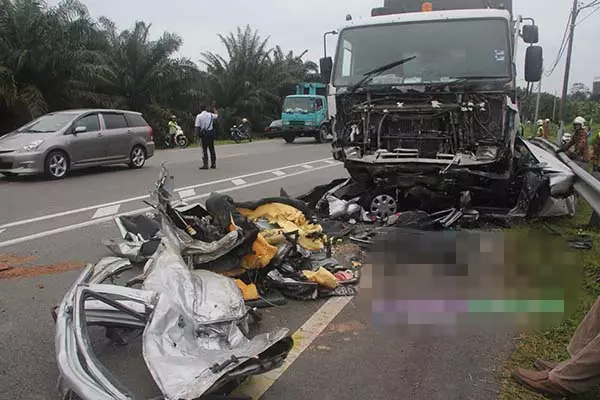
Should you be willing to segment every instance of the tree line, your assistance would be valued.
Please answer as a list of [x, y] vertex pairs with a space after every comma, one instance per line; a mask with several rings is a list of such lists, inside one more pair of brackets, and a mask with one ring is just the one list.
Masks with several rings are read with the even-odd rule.
[[261, 38], [258, 32], [247, 26], [227, 35], [218, 35], [226, 50], [226, 55], [204, 52], [197, 64], [192, 59], [175, 57], [184, 40], [175, 33], [165, 32], [157, 39], [150, 40], [151, 24], [137, 20], [130, 29], [120, 30], [108, 17], [92, 18], [85, 5], [78, 0], [65, 0], [51, 8], [42, 0], [0, 0], [0, 135], [50, 111], [74, 108], [114, 108], [141, 111], [159, 135], [167, 131], [166, 123], [171, 115], [176, 115], [188, 134], [193, 130], [193, 118], [200, 102], [216, 103], [222, 116], [219, 126], [222, 135], [237, 118], [247, 117], [257, 131], [279, 117], [282, 98], [291, 93], [298, 82], [318, 80], [318, 68], [315, 63], [302, 60], [302, 56], [269, 44], [269, 38]]
[[[592, 121], [595, 125], [600, 124], [600, 98], [594, 96], [588, 86], [579, 82], [573, 84], [567, 97], [565, 122], [568, 126], [575, 117], [580, 116], [584, 117], [588, 122]], [[560, 97], [550, 93], [542, 92], [540, 96], [538, 119], [550, 119], [555, 123], [559, 122]], [[527, 93], [525, 89], [519, 88], [518, 92], [518, 96], [521, 101], [521, 109], [526, 119], [534, 123], [537, 92]]]

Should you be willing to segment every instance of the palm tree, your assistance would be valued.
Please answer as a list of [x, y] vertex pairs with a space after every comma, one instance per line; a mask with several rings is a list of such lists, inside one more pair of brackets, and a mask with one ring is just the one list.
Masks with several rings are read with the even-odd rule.
[[93, 98], [94, 94], [91, 90], [94, 83], [102, 79], [108, 72], [104, 64], [103, 50], [107, 47], [103, 36], [98, 32], [84, 5], [76, 0], [63, 1], [57, 7], [49, 8], [41, 0], [0, 0], [0, 105], [21, 122], [38, 116], [48, 111], [70, 107], [86, 98]]
[[193, 104], [199, 95], [200, 73], [195, 64], [189, 60], [173, 58], [173, 54], [178, 51], [182, 43], [182, 38], [172, 33], [165, 33], [157, 40], [150, 40], [149, 36], [151, 25], [144, 22], [136, 22], [133, 29], [118, 32], [113, 22], [101, 17], [100, 22], [109, 45], [107, 57], [113, 80], [101, 87], [102, 91], [110, 96], [115, 107], [130, 109], [144, 113], [152, 126], [160, 132], [164, 132], [170, 115], [174, 113], [179, 115], [182, 119], [190, 121]]
[[316, 64], [308, 62], [303, 62], [300, 57], [294, 56], [293, 52], [284, 53], [279, 46], [272, 48], [268, 47], [269, 38], [262, 39], [257, 32], [246, 26], [227, 36], [219, 35], [220, 40], [225, 46], [227, 53], [226, 57], [210, 52], [203, 53], [201, 61], [206, 67], [203, 82], [207, 94], [220, 105], [225, 107], [221, 110], [224, 122], [230, 124], [233, 117], [247, 116], [255, 127], [261, 127], [279, 115], [283, 92], [306, 78], [311, 71], [316, 70]]

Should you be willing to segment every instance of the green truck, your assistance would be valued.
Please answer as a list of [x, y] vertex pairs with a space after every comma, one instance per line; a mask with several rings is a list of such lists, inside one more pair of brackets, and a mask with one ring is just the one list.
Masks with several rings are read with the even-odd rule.
[[288, 143], [293, 143], [297, 137], [314, 137], [319, 143], [323, 143], [327, 141], [331, 131], [329, 109], [326, 96], [327, 86], [321, 83], [301, 83], [296, 86], [296, 93], [286, 97], [283, 103], [281, 119], [282, 123], [280, 129], [270, 131], [264, 134], [269, 138], [282, 138]]

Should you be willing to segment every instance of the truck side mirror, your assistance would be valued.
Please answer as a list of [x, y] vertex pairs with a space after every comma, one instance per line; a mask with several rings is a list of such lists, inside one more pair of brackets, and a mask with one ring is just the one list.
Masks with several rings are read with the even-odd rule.
[[530, 82], [538, 82], [541, 80], [543, 71], [543, 50], [541, 46], [529, 46], [526, 51], [525, 64], [525, 81]]
[[333, 61], [331, 57], [325, 57], [320, 59], [320, 71], [321, 77], [324, 83], [328, 83], [330, 82], [333, 65]]
[[536, 25], [524, 25], [522, 28], [522, 37], [525, 43], [531, 44], [535, 44], [539, 42], [539, 33], [538, 26]]

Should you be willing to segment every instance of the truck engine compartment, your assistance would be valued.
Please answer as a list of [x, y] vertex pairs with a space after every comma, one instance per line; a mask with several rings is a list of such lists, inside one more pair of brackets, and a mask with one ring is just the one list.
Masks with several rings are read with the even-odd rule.
[[486, 212], [527, 216], [542, 207], [549, 197], [540, 192], [547, 188], [547, 171], [542, 171], [526, 144], [516, 137], [519, 121], [517, 109], [509, 97], [499, 91], [427, 92], [411, 90], [395, 94], [370, 92], [338, 96], [338, 113], [336, 123], [336, 139], [333, 144], [334, 157], [343, 161], [354, 183], [348, 189], [354, 198], [361, 193], [369, 193], [361, 197], [361, 205], [369, 210], [388, 208], [399, 210], [417, 209], [433, 212], [449, 208], [475, 207]]
[[361, 157], [371, 154], [378, 154], [380, 158], [388, 160], [452, 160], [458, 155], [463, 155], [480, 162], [493, 161], [500, 155], [506, 141], [504, 130], [505, 123], [506, 97], [502, 95], [462, 94], [454, 94], [389, 96], [363, 101], [357, 97], [342, 97], [341, 102], [341, 115], [337, 116], [341, 127], [339, 144], [345, 147], [357, 147]]

